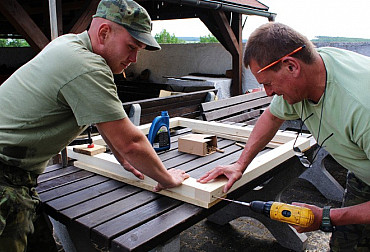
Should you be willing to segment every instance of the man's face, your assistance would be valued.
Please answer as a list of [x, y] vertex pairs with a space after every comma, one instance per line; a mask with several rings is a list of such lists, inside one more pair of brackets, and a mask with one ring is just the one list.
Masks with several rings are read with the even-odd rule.
[[276, 72], [270, 69], [257, 73], [263, 66], [259, 66], [257, 62], [252, 59], [250, 63], [250, 68], [252, 73], [260, 84], [264, 86], [267, 95], [269, 96], [278, 95], [282, 95], [284, 100], [286, 100], [289, 104], [293, 104], [303, 100], [302, 93], [302, 88], [300, 88], [299, 83], [292, 76], [286, 68], [287, 67], [283, 66]]
[[146, 45], [138, 41], [129, 34], [125, 28], [121, 27], [116, 27], [112, 32], [112, 34], [106, 42], [104, 46], [104, 52], [103, 56], [114, 74], [119, 74], [123, 72], [123, 70], [127, 68], [132, 62], [136, 62], [137, 58], [137, 54], [139, 50], [143, 49]]

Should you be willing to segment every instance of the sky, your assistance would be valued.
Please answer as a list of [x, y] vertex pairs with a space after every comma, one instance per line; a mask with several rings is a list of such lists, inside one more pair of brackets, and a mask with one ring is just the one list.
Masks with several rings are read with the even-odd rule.
[[[277, 14], [275, 21], [283, 23], [290, 26], [311, 39], [317, 36], [346, 37], [361, 38], [366, 38], [370, 39], [370, 22], [368, 17], [370, 8], [370, 0], [259, 0], [269, 7], [269, 11]], [[175, 20], [165, 21], [154, 21], [152, 34], [154, 35], [161, 32], [164, 29], [177, 37], [195, 37], [206, 36], [211, 33], [207, 28], [198, 18], [194, 19]], [[266, 17], [248, 16], [242, 35], [243, 39], [247, 39], [252, 31], [268, 21]], [[243, 15], [243, 22], [247, 16]]]

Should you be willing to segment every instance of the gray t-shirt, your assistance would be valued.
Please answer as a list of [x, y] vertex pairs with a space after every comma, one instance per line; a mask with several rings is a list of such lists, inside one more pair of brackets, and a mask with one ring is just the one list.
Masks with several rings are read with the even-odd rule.
[[74, 139], [90, 124], [118, 120], [127, 116], [118, 97], [116, 88], [111, 70], [102, 57], [92, 52], [92, 47], [87, 31], [80, 34], [68, 34], [55, 39], [30, 61], [19, 69], [7, 80], [0, 87], [0, 160], [10, 165], [17, 166], [38, 174], [42, 173], [48, 160], [60, 151]]

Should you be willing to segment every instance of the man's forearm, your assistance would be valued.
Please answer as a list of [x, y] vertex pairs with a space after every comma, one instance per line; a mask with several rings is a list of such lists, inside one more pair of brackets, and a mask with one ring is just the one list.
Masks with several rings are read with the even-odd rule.
[[271, 114], [268, 108], [261, 116], [257, 122], [247, 142], [242, 154], [237, 162], [245, 169], [259, 152], [268, 144], [275, 135], [277, 131], [280, 127], [284, 121], [278, 118]]
[[336, 208], [331, 210], [330, 215], [331, 221], [333, 225], [338, 226], [352, 224], [370, 224], [370, 201], [357, 205], [348, 207], [340, 208]]
[[157, 181], [165, 186], [173, 184], [173, 177], [169, 174], [147, 139], [128, 119], [125, 119], [116, 121], [97, 124], [99, 131], [107, 143], [111, 147], [113, 152], [120, 163], [124, 160], [131, 164], [139, 171]]

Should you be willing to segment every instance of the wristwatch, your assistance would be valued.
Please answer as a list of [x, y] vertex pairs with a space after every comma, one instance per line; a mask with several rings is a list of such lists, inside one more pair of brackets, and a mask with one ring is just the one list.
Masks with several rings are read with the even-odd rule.
[[322, 221], [322, 222], [320, 226], [320, 230], [324, 231], [325, 232], [333, 232], [335, 230], [335, 226], [332, 225], [330, 218], [330, 212], [331, 206], [326, 206], [323, 208]]

